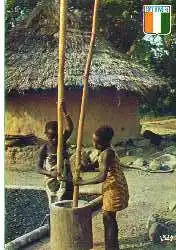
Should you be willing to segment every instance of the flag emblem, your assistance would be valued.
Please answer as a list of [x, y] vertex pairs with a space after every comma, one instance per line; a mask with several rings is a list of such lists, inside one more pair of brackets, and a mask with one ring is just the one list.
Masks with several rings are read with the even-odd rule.
[[170, 34], [171, 30], [171, 5], [144, 5], [143, 8], [143, 30], [145, 34], [158, 34], [165, 35]]

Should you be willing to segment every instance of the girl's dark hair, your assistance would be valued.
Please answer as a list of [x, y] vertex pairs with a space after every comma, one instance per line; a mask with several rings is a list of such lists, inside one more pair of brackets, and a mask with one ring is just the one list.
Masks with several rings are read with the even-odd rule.
[[48, 130], [52, 130], [56, 132], [58, 131], [58, 125], [57, 121], [50, 121], [46, 123], [45, 128], [45, 133], [49, 132], [48, 131]]
[[105, 143], [109, 143], [114, 135], [114, 131], [113, 128], [107, 125], [100, 127], [95, 131], [95, 135], [100, 138], [100, 140], [101, 142], [107, 144]]

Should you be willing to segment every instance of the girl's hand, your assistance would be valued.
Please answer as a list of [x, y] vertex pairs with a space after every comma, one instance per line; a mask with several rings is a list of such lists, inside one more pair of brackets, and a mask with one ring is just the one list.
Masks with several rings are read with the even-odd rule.
[[73, 179], [73, 184], [76, 186], [83, 185], [84, 183], [83, 179], [80, 177], [78, 178]]
[[68, 179], [62, 176], [58, 176], [58, 180], [61, 181], [65, 181], [66, 183], [67, 180]]
[[66, 106], [64, 100], [61, 104], [62, 109], [65, 116], [67, 113], [67, 111]]
[[53, 178], [57, 178], [58, 173], [57, 172], [56, 170], [51, 170], [50, 172], [50, 176]]
[[58, 102], [56, 102], [57, 106], [60, 105], [62, 110], [65, 116], [66, 114], [67, 116], [67, 111], [66, 106], [64, 101], [62, 100], [58, 105]]
[[57, 173], [57, 179], [60, 181], [67, 181], [67, 178], [62, 175], [61, 173]]

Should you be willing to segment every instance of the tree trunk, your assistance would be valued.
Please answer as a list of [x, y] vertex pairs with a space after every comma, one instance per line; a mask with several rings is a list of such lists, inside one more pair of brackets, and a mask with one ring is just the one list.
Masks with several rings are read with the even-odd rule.
[[[85, 115], [86, 104], [88, 92], [88, 82], [89, 74], [92, 58], [93, 52], [93, 48], [95, 41], [96, 26], [97, 20], [97, 15], [98, 9], [100, 2], [100, 0], [95, 0], [94, 7], [93, 19], [92, 28], [91, 38], [87, 60], [83, 77], [83, 90], [81, 108], [79, 121], [78, 128], [77, 140], [76, 159], [76, 163], [75, 178], [78, 179], [79, 179], [80, 174], [81, 158], [82, 139], [83, 135], [83, 130]], [[78, 206], [79, 186], [75, 186], [74, 188], [73, 201], [73, 207], [77, 207]]]

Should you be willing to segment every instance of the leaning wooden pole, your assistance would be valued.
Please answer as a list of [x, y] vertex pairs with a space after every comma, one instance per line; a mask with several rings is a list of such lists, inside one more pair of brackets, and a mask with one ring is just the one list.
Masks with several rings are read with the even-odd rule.
[[[79, 120], [78, 129], [77, 140], [76, 159], [75, 179], [77, 179], [78, 180], [80, 175], [81, 157], [82, 142], [83, 134], [83, 128], [84, 124], [86, 107], [86, 103], [88, 92], [88, 81], [91, 63], [92, 59], [94, 43], [95, 43], [96, 28], [97, 20], [98, 9], [100, 2], [100, 0], [95, 0], [94, 7], [93, 19], [92, 26], [91, 40], [90, 41], [89, 50], [88, 54], [85, 68], [83, 78], [83, 90], [81, 108]], [[79, 190], [79, 186], [74, 186], [73, 201], [73, 207], [77, 207], [78, 205]]]
[[64, 99], [64, 72], [65, 58], [65, 54], [66, 34], [66, 27], [67, 17], [68, 1], [66, 0], [60, 0], [60, 21], [59, 40], [59, 55], [58, 80], [58, 103], [57, 107], [58, 125], [58, 138], [57, 157], [57, 170], [59, 174], [63, 165], [63, 120], [62, 107], [62, 103]]

